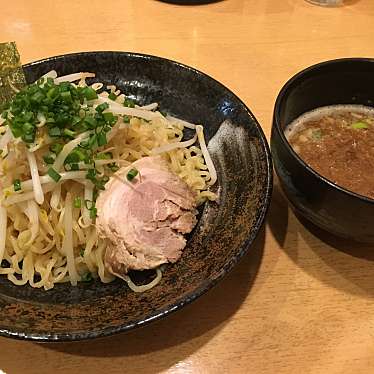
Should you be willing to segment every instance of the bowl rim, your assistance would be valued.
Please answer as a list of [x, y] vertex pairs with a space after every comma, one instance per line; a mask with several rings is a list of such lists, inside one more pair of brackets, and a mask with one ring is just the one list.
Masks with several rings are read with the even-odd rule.
[[[309, 166], [293, 149], [286, 137], [280, 123], [280, 114], [282, 102], [285, 100], [285, 97], [289, 91], [299, 84], [298, 81], [300, 81], [306, 76], [314, 71], [329, 65], [358, 62], [374, 63], [374, 58], [364, 57], [351, 57], [349, 58], [341, 58], [323, 61], [309, 66], [303, 69], [288, 79], [279, 92], [276, 99], [274, 107], [272, 127], [276, 129], [279, 134], [280, 138], [286, 147], [288, 151], [299, 164], [315, 177], [325, 183], [331, 188], [338, 190], [340, 192], [353, 198], [357, 198], [362, 201], [374, 205], [374, 198], [370, 198], [351, 191], [333, 182], [322, 175]], [[288, 123], [285, 127], [289, 125]]]
[[239, 251], [233, 256], [209, 282], [205, 282], [182, 298], [155, 312], [150, 314], [145, 318], [141, 318], [136, 320], [131, 323], [127, 323], [114, 327], [108, 327], [96, 330], [58, 333], [26, 333], [12, 329], [0, 329], [0, 336], [32, 341], [47, 342], [62, 342], [77, 341], [105, 337], [135, 329], [146, 325], [167, 316], [189, 304], [208, 291], [212, 288], [226, 275], [231, 271], [247, 252], [250, 246], [254, 241], [258, 235], [264, 222], [271, 200], [273, 186], [272, 159], [268, 142], [261, 126], [253, 114], [243, 101], [233, 92], [217, 80], [207, 74], [185, 64], [166, 58], [142, 53], [121, 51], [106, 50], [102, 51], [88, 51], [63, 54], [49, 57], [30, 62], [21, 66], [24, 68], [30, 67], [48, 62], [75, 56], [89, 57], [91, 55], [104, 54], [122, 54], [131, 58], [167, 63], [189, 71], [200, 77], [206, 78], [223, 90], [232, 95], [242, 107], [255, 126], [258, 133], [258, 139], [263, 149], [266, 172], [266, 182], [262, 190], [263, 195], [259, 212], [251, 233], [242, 243], [239, 247]]

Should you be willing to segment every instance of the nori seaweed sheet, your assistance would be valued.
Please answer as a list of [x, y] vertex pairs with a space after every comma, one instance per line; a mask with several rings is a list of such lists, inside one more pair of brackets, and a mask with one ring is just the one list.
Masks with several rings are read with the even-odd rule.
[[3, 104], [7, 102], [16, 94], [15, 87], [18, 91], [26, 85], [26, 81], [25, 77], [20, 61], [20, 56], [16, 46], [15, 42], [8, 42], [6, 43], [0, 43], [0, 104]]

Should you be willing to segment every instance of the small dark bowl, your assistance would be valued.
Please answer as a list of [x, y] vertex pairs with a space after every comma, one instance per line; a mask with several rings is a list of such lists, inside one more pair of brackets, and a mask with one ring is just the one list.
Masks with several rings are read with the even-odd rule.
[[204, 5], [221, 1], [223, 0], [159, 0], [159, 1], [167, 3], [175, 4], [180, 5]]
[[[107, 285], [99, 282], [79, 283], [77, 287], [72, 287], [68, 284], [58, 284], [51, 290], [45, 291], [25, 286], [15, 286], [4, 277], [0, 276], [0, 335], [39, 341], [68, 341], [100, 337], [133, 329], [165, 316], [191, 302], [215, 285], [224, 275], [228, 273], [247, 251], [262, 226], [270, 201], [272, 186], [272, 163], [266, 140], [260, 126], [252, 114], [239, 98], [221, 84], [203, 73], [181, 64], [162, 58], [134, 53], [116, 52], [92, 52], [60, 56], [28, 64], [24, 68], [28, 81], [32, 82], [53, 68], [61, 75], [82, 71], [96, 72], [96, 80], [107, 84], [114, 84], [141, 104], [158, 102], [161, 110], [191, 122], [203, 124], [218, 174], [219, 203], [205, 203], [197, 226], [189, 236], [187, 245], [179, 262], [166, 266], [161, 282], [149, 291], [139, 294], [130, 291], [124, 281], [117, 280]], [[150, 273], [135, 274], [138, 282], [149, 281]], [[222, 125], [225, 120], [231, 123]]]
[[362, 242], [374, 243], [374, 200], [362, 196], [340, 187], [325, 178], [306, 165], [293, 150], [286, 139], [284, 132], [285, 127], [303, 113], [322, 106], [341, 104], [359, 104], [373, 107], [374, 59], [352, 58], [328, 61], [310, 67], [302, 71], [289, 80], [281, 90], [277, 98], [275, 105], [271, 138], [271, 147], [274, 165], [282, 187], [294, 210], [314, 224], [336, 235]]

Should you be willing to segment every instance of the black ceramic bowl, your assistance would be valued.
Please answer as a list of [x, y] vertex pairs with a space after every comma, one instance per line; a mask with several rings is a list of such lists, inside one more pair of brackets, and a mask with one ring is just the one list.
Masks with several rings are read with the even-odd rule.
[[369, 106], [374, 106], [374, 59], [352, 58], [328, 61], [310, 67], [297, 74], [287, 82], [278, 95], [275, 105], [271, 138], [271, 147], [274, 165], [282, 187], [294, 210], [314, 224], [336, 235], [358, 241], [373, 243], [374, 239], [373, 223], [374, 219], [374, 201], [340, 187], [325, 178], [317, 173], [304, 163], [292, 149], [285, 137], [284, 130], [287, 125], [303, 113], [322, 106], [341, 104], [359, 104]]
[[203, 5], [218, 2], [223, 0], [158, 0], [167, 3], [175, 4], [180, 5]]
[[[261, 227], [270, 201], [272, 182], [272, 168], [270, 154], [265, 137], [257, 121], [245, 105], [230, 91], [221, 84], [204, 74], [179, 63], [156, 57], [131, 53], [109, 52], [94, 52], [66, 55], [35, 62], [23, 67], [29, 83], [54, 68], [59, 75], [82, 71], [96, 72], [98, 81], [108, 84], [114, 84], [141, 104], [159, 102], [161, 110], [186, 120], [203, 124], [211, 153], [218, 172], [218, 183], [219, 203], [208, 203], [203, 207], [197, 227], [188, 238], [188, 242], [181, 259], [176, 264], [167, 266], [161, 282], [149, 291], [139, 294], [130, 291], [123, 281], [117, 280], [109, 284], [103, 284], [99, 282], [83, 283], [75, 287], [65, 284], [59, 284], [49, 291], [17, 286], [0, 276], [0, 335], [42, 341], [78, 340], [104, 336], [132, 329], [169, 314], [197, 298], [213, 286], [233, 267], [249, 248]], [[147, 280], [149, 273], [138, 274], [138, 281]]]

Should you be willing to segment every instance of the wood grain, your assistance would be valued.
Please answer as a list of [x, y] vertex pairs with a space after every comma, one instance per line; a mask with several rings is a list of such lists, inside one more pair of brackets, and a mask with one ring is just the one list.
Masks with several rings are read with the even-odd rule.
[[[374, 252], [372, 248], [344, 242], [321, 232], [294, 216], [276, 184], [267, 223], [249, 254], [231, 274], [207, 295], [166, 319], [140, 330], [102, 340], [69, 344], [38, 344], [0, 338], [0, 369], [7, 373], [160, 373], [328, 373], [371, 373], [374, 365]], [[374, 56], [374, 4], [372, 0], [346, 1], [344, 7], [328, 9], [311, 5], [303, 0], [227, 0], [205, 6], [178, 6], [152, 0], [88, 1], [13, 0], [0, 12], [0, 33], [2, 41], [16, 40], [24, 62], [74, 51], [103, 50], [121, 50], [143, 52], [177, 60], [202, 70], [225, 84], [247, 103], [262, 125], [268, 138], [270, 134], [273, 103], [282, 85], [296, 72], [319, 61], [340, 57], [361, 56]]]

